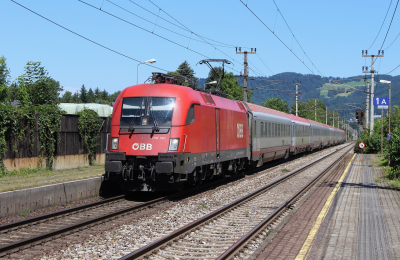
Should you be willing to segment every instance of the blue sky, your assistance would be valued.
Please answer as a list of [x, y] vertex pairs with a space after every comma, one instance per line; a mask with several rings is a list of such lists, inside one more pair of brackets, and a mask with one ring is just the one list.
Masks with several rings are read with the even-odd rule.
[[[23, 73], [27, 61], [40, 61], [54, 79], [58, 80], [64, 88], [74, 92], [84, 84], [87, 89], [98, 87], [112, 93], [137, 83], [136, 69], [138, 62], [154, 58], [159, 69], [139, 65], [139, 82], [143, 82], [154, 71], [174, 71], [186, 59], [199, 77], [206, 77], [209, 69], [204, 65], [195, 65], [203, 58], [224, 58], [234, 62], [233, 70], [228, 69], [236, 74], [243, 69], [243, 55], [236, 54], [233, 46], [257, 48], [257, 55], [249, 55], [250, 76], [268, 76], [282, 72], [313, 73], [324, 76], [346, 77], [361, 74], [361, 67], [371, 63], [371, 59], [362, 58], [362, 50], [370, 47], [378, 33], [390, 4], [390, 0], [378, 1], [322, 1], [266, 0], [262, 1], [242, 0], [274, 33], [270, 32], [246, 7], [240, 0], [184, 0], [167, 1], [151, 0], [84, 0], [87, 4], [74, 0], [14, 0], [20, 4], [72, 31], [135, 60], [116, 54], [55, 25], [9, 0], [3, 0], [0, 4], [0, 21], [3, 26], [0, 42], [0, 56], [5, 56], [13, 80]], [[388, 48], [400, 32], [400, 10], [397, 10], [384, 45], [385, 57], [377, 60], [375, 69], [382, 73], [387, 73], [399, 65], [400, 37]], [[369, 50], [369, 54], [376, 54], [383, 42], [397, 2], [393, 0], [385, 22], [375, 43]], [[289, 30], [276, 7], [275, 2], [289, 26]], [[128, 22], [122, 21], [99, 10], [106, 11]], [[309, 59], [304, 54], [290, 31], [291, 30]], [[195, 34], [209, 38], [206, 43]], [[390, 75], [400, 75], [400, 67]], [[159, 27], [160, 26], [176, 32], [175, 34]], [[132, 14], [138, 15], [149, 21], [143, 20]], [[293, 53], [286, 48], [283, 43], [292, 49]], [[141, 26], [145, 31], [135, 26]]]

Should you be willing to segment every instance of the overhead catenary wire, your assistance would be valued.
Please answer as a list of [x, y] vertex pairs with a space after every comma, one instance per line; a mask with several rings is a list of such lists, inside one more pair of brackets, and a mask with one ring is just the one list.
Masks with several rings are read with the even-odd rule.
[[[299, 56], [294, 53], [289, 46], [286, 45], [281, 38], [278, 37], [263, 21], [255, 14], [253, 10], [248, 7], [242, 0], [238, 0], [259, 20], [277, 39], [298, 59], [313, 75], [317, 75], [305, 64], [305, 62], [301, 60]], [[315, 66], [312, 62], [313, 67], [317, 69], [320, 72]], [[302, 49], [303, 50], [303, 54], [306, 55], [305, 51]], [[294, 37], [294, 35], [292, 32], [292, 36]], [[304, 88], [305, 92], [307, 92], [306, 88], [305, 90]], [[311, 63], [311, 60], [310, 61]], [[322, 76], [322, 73], [321, 74]]]
[[369, 50], [373, 45], [377, 39], [380, 33], [386, 19], [392, 3], [392, 0], [391, 0], [388, 8], [384, 19], [378, 32], [373, 42], [369, 48], [366, 50]]
[[313, 66], [319, 73], [319, 74], [323, 75], [314, 64], [308, 56], [299, 42], [295, 36], [287, 22], [276, 3], [275, 0], [273, 0], [274, 3], [277, 9], [284, 21], [292, 35], [292, 36], [296, 41], [299, 46], [303, 52], [303, 53], [307, 58]]
[[382, 49], [383, 46], [386, 40], [388, 34], [390, 30], [392, 22], [396, 12], [399, 1], [400, 0], [398, 0], [396, 4], [396, 6], [392, 16], [392, 18], [387, 31], [383, 42], [380, 49]]
[[[10, 0], [13, 2], [23, 8], [42, 18], [63, 29], [69, 32], [86, 40], [101, 47], [119, 55], [129, 59], [137, 62], [139, 63], [142, 62], [138, 60], [122, 53], [114, 50], [101, 44], [94, 41], [88, 38], [69, 29], [51, 20], [32, 10], [13, 0]], [[145, 63], [145, 65], [161, 70], [167, 72], [167, 70], [163, 69], [147, 63]]]
[[177, 45], [181, 47], [191, 51], [197, 54], [206, 58], [210, 58], [209, 57], [203, 54], [192, 49], [186, 47], [182, 45], [167, 38], [152, 32], [146, 29], [128, 21], [117, 16], [113, 14], [106, 11], [100, 9], [88, 3], [81, 0], [78, 0], [78, 1], [91, 7], [97, 10], [113, 17], [124, 22], [129, 24], [138, 28], [154, 35], [165, 40]]
[[[225, 43], [218, 41], [202, 36], [201, 37], [210, 41], [212, 41], [223, 45], [227, 45], [223, 47], [228, 47], [235, 48], [236, 46], [237, 45], [233, 45]], [[164, 18], [161, 17], [159, 18], [179, 28], [188, 32], [191, 32], [191, 30], [187, 28], [183, 27], [180, 26]], [[158, 15], [154, 13], [140, 5], [135, 2], [131, 0], [128, 0], [128, 1], [142, 9], [156, 16]], [[151, 2], [154, 5], [158, 8], [161, 9], [153, 3]]]
[[[212, 46], [217, 50], [231, 59], [231, 60], [236, 62], [240, 64], [243, 64], [219, 49], [215, 47], [212, 43], [209, 43], [209, 42], [205, 40], [205, 38], [196, 33], [191, 30], [186, 26], [173, 17], [167, 12], [165, 11], [160, 7], [154, 3], [150, 0], [147, 0], [151, 3], [158, 8], [172, 19], [187, 29], [192, 33], [207, 43]], [[230, 69], [234, 70], [233, 68]], [[237, 70], [234, 71], [238, 72]]]
[[[150, 21], [149, 20], [138, 15], [109, 0], [106, 1], [109, 2], [109, 3], [135, 16], [145, 21], [165, 30], [178, 35], [182, 37], [202, 43], [204, 43], [204, 41], [201, 41], [193, 38], [174, 31]], [[217, 45], [215, 46], [226, 48], [232, 48], [234, 47], [221, 45]], [[158, 16], [159, 19], [162, 19], [162, 17]], [[154, 33], [154, 29], [153, 32], [151, 33]], [[164, 18], [163, 20], [165, 20]], [[181, 28], [180, 26], [179, 28]], [[101, 11], [101, 8], [100, 9]]]
[[[188, 47], [183, 46], [183, 45], [171, 40], [167, 38], [150, 31], [144, 28], [115, 15], [109, 12], [100, 9], [88, 3], [81, 0], [78, 0], [78, 1], [87, 5], [95, 9], [111, 16], [117, 19], [136, 27], [161, 38], [179, 46], [186, 49], [191, 51], [204, 57], [210, 59], [210, 57], [203, 54]], [[217, 48], [213, 45], [207, 42], [209, 44], [232, 59], [234, 60], [234, 59]], [[188, 28], [182, 24], [171, 16], [169, 16], [173, 19], [186, 28]], [[238, 72], [240, 72], [235, 69], [231, 67], [227, 66], [226, 66], [234, 71]], [[159, 10], [165, 13], [166, 13], [163, 9], [157, 6]], [[200, 37], [202, 36], [200, 36], [193, 32], [196, 36]]]

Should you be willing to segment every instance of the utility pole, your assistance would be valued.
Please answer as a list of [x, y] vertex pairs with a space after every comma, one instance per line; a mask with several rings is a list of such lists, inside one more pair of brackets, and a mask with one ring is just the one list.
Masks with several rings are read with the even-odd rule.
[[316, 102], [316, 98], [314, 98], [315, 100], [315, 106], [314, 104], [315, 110], [315, 120], [313, 121], [317, 121], [317, 108], [316, 110], [317, 107]]
[[294, 83], [293, 81], [293, 85], [296, 85], [296, 95], [295, 93], [296, 97], [296, 116], [298, 116], [298, 94], [299, 96], [298, 91], [298, 85], [301, 85], [301, 81], [298, 83]]
[[326, 126], [328, 123], [328, 110], [326, 106]]
[[332, 115], [333, 123], [333, 127], [335, 127], [334, 114], [334, 109], [333, 111], [333, 117]]
[[371, 136], [373, 132], [374, 122], [374, 107], [373, 103], [374, 95], [374, 73], [378, 73], [378, 71], [375, 71], [374, 68], [375, 57], [384, 57], [384, 52], [383, 50], [379, 50], [378, 53], [378, 55], [368, 55], [368, 51], [366, 50], [362, 50], [362, 57], [372, 57], [371, 68], [370, 72], [368, 69], [368, 66], [364, 67], [363, 65], [363, 73], [371, 73], [371, 104], [370, 108], [371, 112], [370, 122], [370, 134]]
[[[247, 102], [247, 92], [248, 74], [248, 69], [247, 54], [256, 54], [256, 48], [254, 48], [254, 52], [253, 53], [253, 48], [251, 48], [251, 52], [246, 52], [248, 51], [241, 52], [241, 47], [236, 47], [236, 54], [244, 54], [244, 76], [243, 74], [244, 81], [243, 94], [243, 98], [244, 102]], [[239, 53], [238, 51], [239, 48]]]
[[369, 88], [369, 83], [371, 82], [367, 81], [364, 83], [367, 83], [367, 91], [366, 89], [367, 94], [366, 99], [366, 115], [365, 119], [366, 128], [368, 128], [369, 122], [369, 103], [370, 101], [369, 94], [370, 96], [369, 91], [370, 93]]

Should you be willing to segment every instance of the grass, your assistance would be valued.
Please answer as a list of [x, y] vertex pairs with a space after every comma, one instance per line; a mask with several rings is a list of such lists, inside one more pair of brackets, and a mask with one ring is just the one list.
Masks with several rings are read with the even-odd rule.
[[206, 209], [206, 204], [204, 203], [202, 203], [199, 205], [200, 209]]
[[384, 172], [382, 177], [377, 176], [373, 175], [375, 182], [379, 183], [388, 182], [391, 187], [400, 188], [399, 172], [397, 171], [392, 167], [388, 167], [388, 160], [383, 157], [380, 155], [375, 155], [374, 165], [379, 166], [377, 167], [383, 168]]
[[290, 172], [291, 170], [285, 168], [281, 170], [283, 171], [281, 172]]
[[12, 191], [16, 190], [36, 187], [40, 186], [53, 184], [89, 178], [94, 177], [100, 177], [104, 172], [104, 165], [95, 165], [97, 166], [79, 167], [75, 169], [61, 170], [49, 170], [44, 168], [28, 169], [22, 169], [18, 171], [10, 171], [5, 174], [0, 174], [0, 192]]
[[[329, 96], [333, 96], [332, 93], [336, 94], [338, 96], [344, 96], [346, 97], [352, 93], [352, 92], [345, 93], [344, 91], [346, 88], [350, 90], [351, 91], [352, 89], [348, 87], [357, 88], [366, 86], [363, 80], [359, 80], [361, 81], [353, 81], [345, 83], [342, 85], [331, 83], [326, 83], [321, 87], [319, 88], [321, 97], [322, 96], [327, 96], [329, 92], [326, 92], [326, 90], [334, 90], [343, 89], [343, 93], [339, 92], [331, 92]], [[349, 86], [349, 87], [344, 86], [345, 85]]]
[[33, 209], [31, 208], [27, 209], [29, 210], [25, 210], [23, 209], [20, 213], [20, 215], [24, 217], [33, 211]]

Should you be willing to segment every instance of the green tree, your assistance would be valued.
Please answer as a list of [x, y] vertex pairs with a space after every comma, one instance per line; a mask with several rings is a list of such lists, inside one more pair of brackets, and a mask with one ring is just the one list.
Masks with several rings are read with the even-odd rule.
[[[225, 75], [221, 82], [218, 89], [229, 97], [236, 100], [243, 100], [243, 88], [240, 84], [239, 86], [238, 80], [234, 75], [232, 72], [228, 73], [225, 72]], [[210, 70], [210, 71], [206, 80], [206, 82], [218, 81], [222, 74], [222, 67], [215, 67], [214, 70]], [[210, 85], [206, 85], [206, 89], [214, 88], [218, 85], [216, 84], [208, 84]], [[247, 93], [247, 100], [250, 100], [252, 93], [253, 92], [249, 91]]]
[[101, 93], [100, 98], [103, 100], [108, 101], [108, 95], [109, 95], [107, 91], [105, 90], [104, 89]]
[[61, 87], [59, 82], [55, 80], [48, 76], [48, 72], [42, 67], [40, 62], [33, 62], [29, 61], [25, 67], [25, 72], [22, 76], [18, 77], [18, 95], [17, 99], [24, 105], [32, 105], [55, 104], [59, 104], [59, 95], [63, 88]]
[[[192, 69], [189, 63], [185, 60], [182, 64], [180, 64], [177, 70], [173, 72], [168, 72], [169, 75], [183, 76], [187, 78], [191, 81], [193, 82], [193, 86], [196, 87], [198, 86], [198, 78], [194, 77], [195, 73], [193, 69]], [[183, 81], [182, 85], [186, 86], [190, 85], [188, 83], [184, 82]]]
[[101, 94], [100, 90], [97, 86], [96, 89], [94, 91], [95, 99], [96, 99], [100, 98]]
[[80, 90], [80, 94], [79, 97], [82, 103], [86, 103], [88, 102], [87, 99], [88, 101], [87, 96], [87, 91], [84, 85], [83, 84]]
[[0, 59], [0, 102], [4, 102], [7, 97], [8, 93], [8, 89], [10, 73], [10, 70], [7, 68], [6, 59], [4, 56], [1, 56]]
[[122, 92], [120, 91], [119, 91], [115, 92], [115, 93], [110, 95], [109, 97], [109, 101], [111, 102], [115, 102], [115, 101], [120, 93]]
[[87, 102], [90, 103], [96, 102], [95, 101], [95, 95], [92, 89], [90, 87], [87, 93]]
[[73, 94], [72, 99], [72, 103], [81, 103], [81, 102], [78, 91], [77, 91]]
[[61, 100], [60, 98], [61, 103], [72, 103], [72, 92], [68, 91], [65, 91], [65, 92], [61, 98]]
[[289, 108], [287, 102], [282, 100], [278, 94], [278, 97], [274, 98], [270, 98], [266, 100], [266, 103], [264, 103], [263, 101], [262, 106], [277, 110], [287, 113], [289, 113]]

